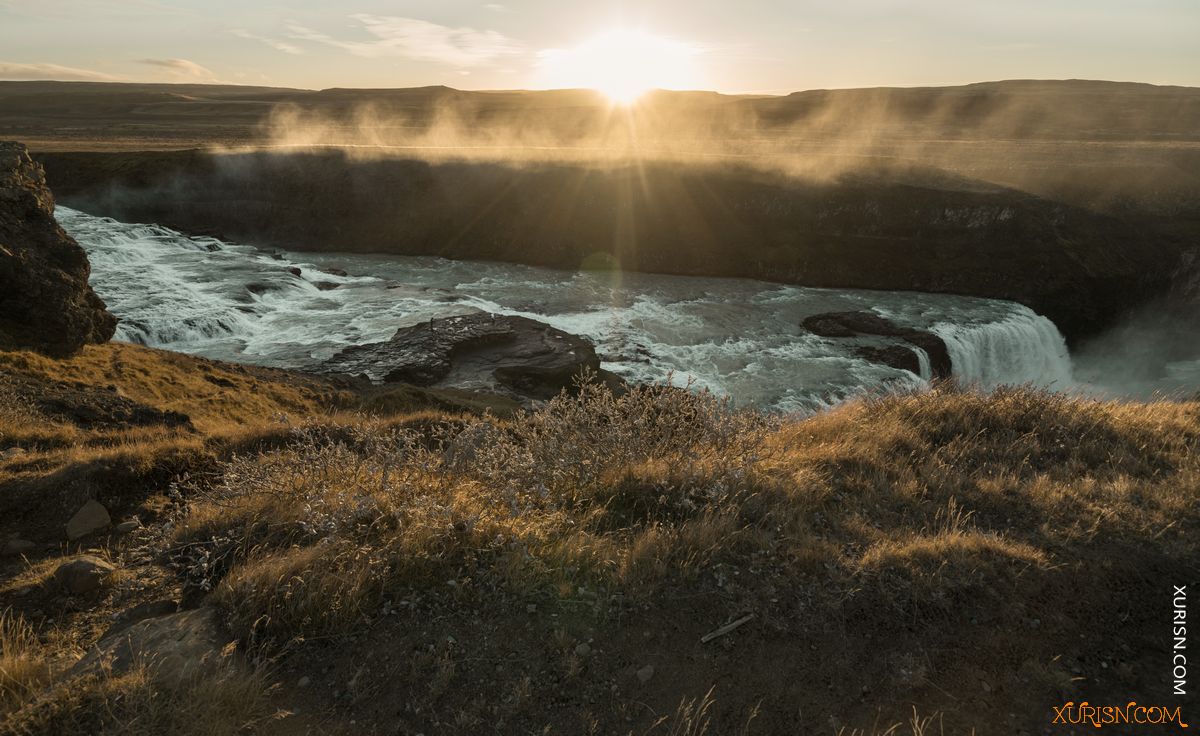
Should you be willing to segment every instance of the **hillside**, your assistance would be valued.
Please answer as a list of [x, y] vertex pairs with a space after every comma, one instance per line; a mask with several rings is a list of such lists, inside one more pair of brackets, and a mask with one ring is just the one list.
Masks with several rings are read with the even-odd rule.
[[[507, 420], [449, 409], [364, 405], [344, 386], [123, 345], [108, 345], [61, 362], [27, 353], [0, 354], [0, 535], [7, 539], [0, 594], [4, 620], [0, 732], [26, 734], [227, 733], [242, 725], [261, 733], [701, 733], [840, 732], [919, 720], [899, 733], [1035, 734], [1065, 701], [1161, 703], [1167, 694], [1165, 611], [1172, 585], [1197, 581], [1200, 403], [1102, 404], [1012, 388], [983, 396], [946, 387], [927, 394], [867, 399], [802, 422], [733, 411], [709, 396], [645, 387], [617, 399], [599, 386]], [[162, 414], [139, 422], [50, 409], [28, 387], [60, 385], [92, 397], [112, 392]], [[135, 638], [112, 676], [70, 666], [115, 620]], [[112, 566], [93, 586], [69, 593], [59, 567], [85, 552]], [[68, 542], [63, 525], [89, 499], [103, 504], [113, 524]], [[128, 656], [167, 651], [154, 635], [181, 642], [166, 669], [130, 668]]]

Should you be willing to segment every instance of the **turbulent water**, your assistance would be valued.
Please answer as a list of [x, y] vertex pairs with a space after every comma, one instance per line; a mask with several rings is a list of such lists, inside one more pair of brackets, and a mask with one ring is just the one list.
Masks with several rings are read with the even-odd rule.
[[958, 378], [988, 387], [1006, 383], [1031, 383], [1063, 389], [1073, 384], [1065, 341], [1051, 322], [1023, 306], [1005, 301], [920, 293], [817, 289], [746, 280], [599, 272], [570, 272], [515, 265], [421, 257], [275, 252], [199, 237], [189, 237], [161, 226], [124, 223], [59, 206], [57, 220], [87, 250], [92, 266], [92, 285], [121, 319], [116, 338], [223, 359], [294, 368], [313, 367], [343, 347], [387, 339], [400, 327], [475, 310], [527, 316], [592, 339], [607, 368], [636, 382], [672, 378], [732, 396], [737, 402], [786, 411], [815, 409], [852, 395], [882, 387], [919, 388], [929, 376], [929, 358], [919, 351], [923, 376], [866, 361], [853, 354], [853, 345], [871, 344], [871, 339], [825, 339], [806, 332], [799, 324], [805, 316], [830, 311], [873, 310], [900, 323], [933, 331], [945, 340]]

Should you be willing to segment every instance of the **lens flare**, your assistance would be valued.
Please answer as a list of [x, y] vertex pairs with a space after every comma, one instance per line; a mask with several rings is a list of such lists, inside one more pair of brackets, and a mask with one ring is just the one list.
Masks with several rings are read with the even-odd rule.
[[539, 63], [541, 84], [546, 87], [561, 88], [590, 88], [600, 91], [616, 104], [629, 104], [651, 89], [693, 89], [701, 86], [696, 61], [700, 49], [694, 45], [660, 36], [641, 30], [615, 29], [603, 33], [575, 47], [566, 49], [549, 49], [541, 52]]

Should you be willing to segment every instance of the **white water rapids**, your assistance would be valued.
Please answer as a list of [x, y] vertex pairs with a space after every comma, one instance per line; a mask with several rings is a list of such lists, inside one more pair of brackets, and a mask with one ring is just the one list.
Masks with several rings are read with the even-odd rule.
[[[817, 289], [747, 280], [601, 272], [570, 272], [508, 264], [445, 260], [440, 258], [329, 253], [274, 253], [204, 237], [189, 237], [161, 226], [124, 223], [59, 206], [57, 220], [86, 250], [92, 265], [91, 284], [121, 321], [116, 338], [216, 358], [284, 367], [311, 368], [345, 346], [388, 339], [400, 327], [474, 310], [527, 316], [593, 340], [606, 368], [635, 381], [661, 380], [667, 376], [732, 396], [737, 402], [785, 411], [812, 410], [877, 387], [921, 388], [929, 377], [929, 358], [918, 350], [922, 375], [869, 362], [854, 354], [854, 346], [889, 343], [871, 338], [829, 339], [810, 334], [799, 325], [804, 316], [833, 311], [872, 310], [903, 325], [930, 330], [945, 339], [957, 378], [986, 387], [1028, 383], [1060, 389], [1072, 386], [1071, 364], [1063, 338], [1052, 323], [1023, 306], [1005, 301], [923, 293]], [[325, 270], [345, 270], [346, 277]]]

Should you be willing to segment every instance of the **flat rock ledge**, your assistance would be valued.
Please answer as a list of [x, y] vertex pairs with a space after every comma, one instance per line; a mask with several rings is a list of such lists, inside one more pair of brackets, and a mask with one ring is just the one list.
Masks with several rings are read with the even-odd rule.
[[547, 400], [565, 389], [570, 390], [580, 375], [594, 374], [612, 385], [620, 384], [620, 379], [600, 371], [600, 359], [589, 341], [532, 319], [482, 313], [436, 319], [399, 330], [387, 341], [346, 348], [333, 356], [323, 367], [325, 371], [366, 377], [375, 382], [399, 382], [422, 386], [437, 386], [492, 391], [527, 399]]
[[899, 325], [884, 317], [869, 311], [852, 311], [823, 313], [803, 318], [801, 325], [811, 333], [830, 338], [884, 337], [897, 338], [908, 345], [871, 346], [867, 345], [857, 347], [855, 352], [865, 359], [878, 363], [919, 374], [919, 357], [909, 346], [923, 349], [929, 358], [932, 377], [936, 379], [949, 379], [952, 374], [952, 364], [948, 349], [942, 338], [931, 332]]

